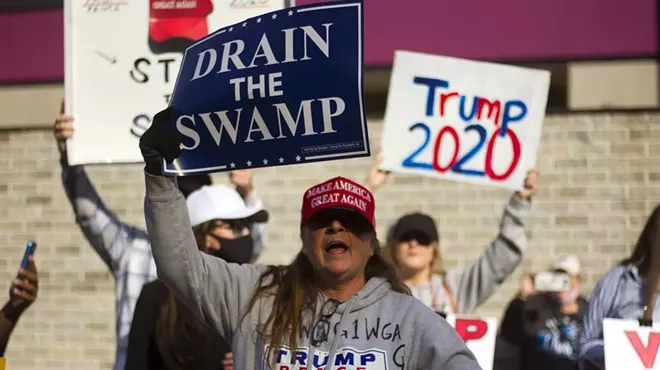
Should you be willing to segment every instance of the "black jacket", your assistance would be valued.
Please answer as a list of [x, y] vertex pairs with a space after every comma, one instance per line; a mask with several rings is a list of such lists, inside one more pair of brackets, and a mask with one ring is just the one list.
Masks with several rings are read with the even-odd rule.
[[[168, 293], [168, 288], [159, 280], [143, 285], [141, 293], [137, 301], [130, 331], [125, 370], [171, 370], [166, 366], [156, 343], [156, 327], [162, 305]], [[208, 354], [199, 358], [193, 366], [188, 366], [185, 370], [217, 370], [222, 369], [222, 361], [226, 353], [230, 351], [230, 346], [223, 338], [209, 330], [208, 335], [211, 340], [206, 340], [194, 344], [196, 348], [206, 348]]]
[[550, 294], [538, 294], [529, 297], [526, 301], [516, 298], [510, 302], [505, 314], [497, 337], [493, 370], [572, 370], [577, 369], [577, 360], [579, 335], [582, 325], [582, 320], [587, 310], [588, 302], [582, 297], [578, 298], [579, 312], [573, 315], [567, 315], [560, 312], [560, 303]]

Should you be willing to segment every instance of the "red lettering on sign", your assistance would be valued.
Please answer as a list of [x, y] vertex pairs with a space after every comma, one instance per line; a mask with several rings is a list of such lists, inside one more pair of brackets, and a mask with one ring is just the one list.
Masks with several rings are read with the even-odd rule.
[[289, 370], [289, 367], [287, 366], [281, 365], [279, 368], [279, 370]]
[[461, 338], [466, 342], [470, 340], [475, 340], [480, 339], [484, 337], [488, 330], [488, 325], [485, 321], [477, 319], [465, 319], [457, 318], [456, 320], [455, 329]]
[[631, 344], [635, 350], [646, 369], [650, 369], [653, 368], [656, 358], [658, 350], [660, 346], [660, 333], [656, 332], [651, 332], [649, 335], [648, 343], [647, 347], [644, 347], [638, 334], [636, 331], [625, 331], [625, 335], [626, 334]]

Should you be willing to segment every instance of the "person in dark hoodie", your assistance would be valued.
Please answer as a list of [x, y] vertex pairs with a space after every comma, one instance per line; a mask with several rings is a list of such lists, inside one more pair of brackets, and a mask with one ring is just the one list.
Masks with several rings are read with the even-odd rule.
[[241, 370], [323, 368], [329, 370], [346, 369], [410, 369], [481, 370], [474, 356], [453, 328], [442, 318], [415, 299], [382, 256], [375, 230], [373, 195], [364, 187], [348, 179], [337, 177], [312, 187], [303, 194], [300, 228], [302, 247], [291, 264], [284, 266], [241, 265], [228, 263], [198, 250], [184, 199], [177, 190], [176, 178], [164, 176], [159, 169], [163, 159], [171, 163], [180, 156], [180, 137], [165, 124], [176, 114], [171, 107], [155, 115], [154, 122], [141, 138], [140, 148], [145, 161], [145, 217], [159, 277], [177, 297], [218, 334], [232, 342], [234, 368]]
[[560, 292], [536, 292], [532, 275], [528, 274], [524, 276], [520, 293], [515, 299], [510, 302], [502, 321], [500, 331], [497, 337], [493, 370], [576, 370], [579, 351], [579, 335], [583, 325], [583, 319], [588, 307], [588, 301], [580, 294], [581, 286], [581, 264], [575, 255], [560, 255], [549, 268], [550, 272], [570, 275], [570, 284], [568, 290]]
[[[125, 370], [216, 370], [223, 369], [224, 361], [230, 350], [230, 346], [225, 339], [209, 329], [180, 301], [171, 292], [162, 281], [157, 280], [145, 285], [137, 302], [129, 336], [129, 343]], [[254, 222], [266, 223], [269, 214], [259, 206], [247, 207], [241, 197], [234, 189], [224, 185], [204, 186], [187, 197], [188, 213], [199, 250], [228, 262], [242, 264], [250, 262], [253, 254], [254, 242], [250, 233], [250, 227]]]

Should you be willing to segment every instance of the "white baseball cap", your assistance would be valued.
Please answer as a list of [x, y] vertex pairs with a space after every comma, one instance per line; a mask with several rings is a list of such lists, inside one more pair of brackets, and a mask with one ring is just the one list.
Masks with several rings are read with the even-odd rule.
[[264, 210], [260, 204], [253, 207], [248, 207], [243, 199], [235, 189], [225, 185], [207, 185], [191, 193], [186, 200], [190, 220], [193, 227], [201, 224], [205, 222], [217, 219], [222, 220], [232, 220], [247, 219], [253, 222], [266, 222], [268, 219], [268, 212]]
[[577, 256], [570, 254], [565, 254], [558, 256], [551, 266], [551, 270], [560, 270], [565, 272], [572, 276], [578, 276], [581, 271], [581, 264]]

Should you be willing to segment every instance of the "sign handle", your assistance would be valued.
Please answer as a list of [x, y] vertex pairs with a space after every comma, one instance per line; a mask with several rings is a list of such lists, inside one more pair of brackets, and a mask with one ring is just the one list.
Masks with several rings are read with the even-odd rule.
[[652, 316], [647, 316], [649, 317], [647, 320], [645, 313], [647, 312], [648, 308], [647, 304], [643, 307], [644, 313], [640, 319], [638, 320], [640, 326], [648, 327], [652, 327], [653, 325], [653, 323]]

